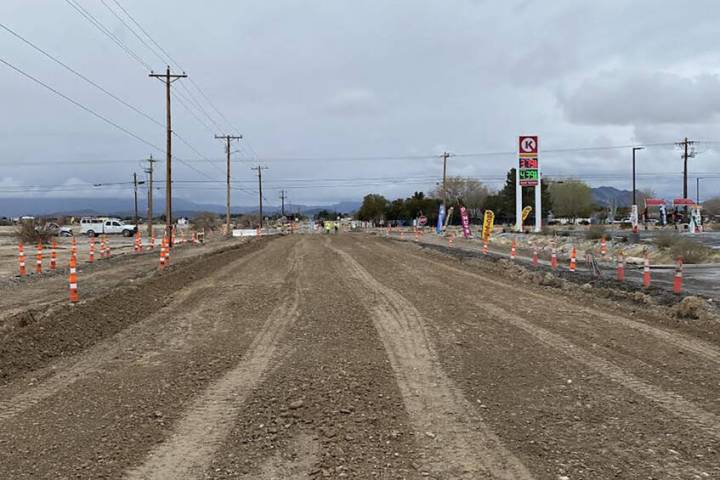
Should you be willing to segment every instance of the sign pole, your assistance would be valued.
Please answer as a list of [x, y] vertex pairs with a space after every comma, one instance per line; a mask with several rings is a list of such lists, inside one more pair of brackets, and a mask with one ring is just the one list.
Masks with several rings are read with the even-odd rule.
[[539, 164], [539, 159], [538, 162], [538, 184], [534, 187], [535, 193], [535, 224], [534, 233], [540, 233], [542, 229], [542, 210], [541, 189], [541, 185], [542, 175], [540, 171]]
[[520, 170], [516, 168], [515, 176], [516, 198], [516, 221], [515, 232], [522, 232], [522, 187], [520, 184]]

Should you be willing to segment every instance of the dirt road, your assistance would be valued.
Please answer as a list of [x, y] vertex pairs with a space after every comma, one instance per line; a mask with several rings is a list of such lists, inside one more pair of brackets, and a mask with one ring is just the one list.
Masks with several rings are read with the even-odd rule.
[[19, 301], [2, 297], [0, 305], [15, 309], [0, 332], [0, 478], [253, 479], [315, 478], [422, 479], [720, 479], [720, 324], [707, 320], [688, 324], [636, 306], [529, 284], [504, 274], [494, 265], [468, 265], [418, 246], [365, 235], [343, 234], [335, 236], [302, 235], [257, 239], [190, 256], [169, 270], [158, 274], [151, 265], [133, 270], [132, 282], [118, 282], [117, 274], [95, 288], [81, 305], [72, 307], [52, 301], [34, 308], [33, 318], [23, 320]]

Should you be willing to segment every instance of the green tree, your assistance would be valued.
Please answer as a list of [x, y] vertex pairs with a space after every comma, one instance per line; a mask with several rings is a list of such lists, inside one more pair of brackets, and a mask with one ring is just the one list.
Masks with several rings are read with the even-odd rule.
[[589, 216], [592, 212], [594, 207], [591, 188], [586, 184], [579, 180], [564, 180], [566, 181], [552, 182], [549, 189], [552, 200], [554, 215], [561, 217], [567, 217], [572, 219]]
[[[447, 202], [448, 206], [464, 205], [471, 212], [471, 216], [476, 217], [480, 215], [480, 211], [484, 206], [486, 200], [490, 193], [489, 189], [479, 181], [473, 178], [458, 176], [451, 176], [447, 178], [445, 191], [447, 195]], [[442, 200], [444, 197], [443, 187], [441, 183], [431, 193], [431, 197]]]
[[379, 221], [385, 218], [388, 201], [384, 196], [377, 194], [367, 194], [364, 198], [361, 206], [357, 213], [357, 219], [364, 221]]

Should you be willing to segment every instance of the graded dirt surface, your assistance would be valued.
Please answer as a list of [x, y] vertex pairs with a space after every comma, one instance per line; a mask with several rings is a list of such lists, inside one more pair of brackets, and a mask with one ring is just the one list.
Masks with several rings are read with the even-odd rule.
[[[3, 316], [0, 332], [0, 479], [284, 479], [317, 478], [400, 479], [720, 479], [720, 323], [710, 318], [680, 321], [661, 309], [595, 296], [591, 290], [542, 287], [526, 281], [496, 262], [464, 262], [420, 246], [362, 234], [275, 236], [178, 250], [172, 268], [158, 272], [155, 258], [129, 255], [87, 272], [95, 284], [79, 305], [69, 306], [59, 296], [67, 293], [51, 279], [5, 287], [0, 305], [13, 312]], [[49, 298], [31, 306], [28, 299], [44, 291]]]

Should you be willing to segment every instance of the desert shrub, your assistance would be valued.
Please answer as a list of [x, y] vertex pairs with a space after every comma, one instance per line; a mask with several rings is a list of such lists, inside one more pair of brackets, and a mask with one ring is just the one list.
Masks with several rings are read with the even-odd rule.
[[202, 212], [195, 217], [192, 222], [193, 226], [196, 231], [213, 231], [219, 227], [221, 223], [219, 216], [217, 214], [210, 212]]
[[669, 231], [663, 231], [656, 236], [653, 241], [660, 248], [669, 248], [673, 246], [682, 239], [678, 233]]
[[712, 253], [711, 249], [697, 241], [687, 238], [681, 238], [670, 247], [670, 251], [675, 258], [682, 257], [684, 262], [692, 264], [697, 263], [701, 263], [706, 260]]
[[586, 239], [591, 240], [597, 240], [606, 237], [606, 228], [602, 225], [591, 225], [587, 231], [585, 235]]
[[31, 244], [42, 242], [43, 243], [48, 243], [53, 236], [53, 232], [45, 226], [33, 221], [23, 221], [16, 227], [15, 234], [16, 239], [24, 243]]

